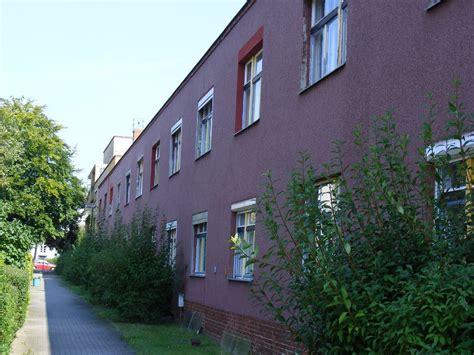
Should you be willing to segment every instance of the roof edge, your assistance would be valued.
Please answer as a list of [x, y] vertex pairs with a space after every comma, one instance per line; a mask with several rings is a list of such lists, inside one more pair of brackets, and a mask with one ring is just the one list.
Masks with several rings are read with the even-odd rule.
[[[218, 46], [227, 36], [234, 27], [257, 0], [247, 0], [245, 4], [241, 8], [221, 33], [195, 65], [169, 97], [147, 125], [144, 128], [142, 132], [122, 156], [122, 158], [125, 157], [135, 144], [140, 141], [144, 134], [149, 128], [158, 118], [163, 111], [164, 111], [185, 85], [194, 75]], [[108, 176], [115, 170], [119, 163], [118, 161], [117, 164], [109, 171]], [[107, 176], [105, 176], [102, 182], [98, 186], [99, 189], [106, 180]]]

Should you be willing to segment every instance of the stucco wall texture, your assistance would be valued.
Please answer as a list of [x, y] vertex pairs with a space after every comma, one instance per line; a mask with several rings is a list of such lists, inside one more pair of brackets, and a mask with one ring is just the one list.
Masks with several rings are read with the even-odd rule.
[[[462, 94], [467, 107], [474, 111], [474, 0], [448, 0], [430, 11], [424, 11], [429, 0], [378, 0], [348, 1], [347, 60], [343, 67], [303, 92], [300, 82], [305, 42], [305, 7], [309, 4], [302, 0], [259, 0], [247, 3], [247, 10], [192, 76], [187, 78], [173, 99], [163, 107], [101, 185], [99, 195], [102, 199], [109, 188], [120, 182], [122, 187], [121, 213], [124, 221], [129, 221], [134, 211], [145, 207], [158, 208], [168, 221], [177, 220], [178, 262], [186, 266], [185, 298], [190, 301], [236, 313], [261, 317], [249, 298], [249, 284], [227, 280], [232, 273], [232, 255], [228, 238], [235, 233], [230, 204], [261, 195], [264, 181], [262, 174], [270, 168], [275, 177], [285, 182], [301, 151], [309, 151], [315, 166], [330, 161], [334, 140], [351, 141], [354, 125], [368, 122], [371, 116], [393, 110], [400, 129], [414, 139], [411, 158], [415, 158], [418, 134], [427, 93], [431, 91], [439, 104], [443, 119], [452, 80], [457, 77], [463, 81]], [[264, 29], [263, 50], [263, 77], [260, 121], [235, 136], [236, 92], [237, 88], [238, 52], [262, 25]], [[195, 161], [197, 102], [214, 86], [212, 149], [208, 154]], [[193, 239], [192, 214], [208, 211], [206, 278], [190, 278], [193, 262]], [[182, 158], [180, 172], [169, 178], [170, 129], [182, 117]], [[150, 190], [152, 146], [159, 141], [161, 145], [159, 185]], [[143, 155], [145, 163], [143, 196], [135, 200], [137, 161]], [[131, 203], [124, 207], [125, 174], [131, 169]], [[258, 244], [265, 246], [265, 229], [257, 219], [256, 238]], [[345, 150], [347, 161], [356, 160], [358, 152], [349, 146]], [[442, 139], [443, 132], [440, 128], [436, 134]], [[112, 224], [114, 216], [105, 218]]]

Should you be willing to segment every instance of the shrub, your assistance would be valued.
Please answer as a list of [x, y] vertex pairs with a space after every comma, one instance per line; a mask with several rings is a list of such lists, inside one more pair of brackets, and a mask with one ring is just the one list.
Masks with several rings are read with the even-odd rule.
[[[409, 137], [398, 133], [391, 113], [373, 119], [370, 131], [359, 127], [355, 132], [354, 148], [361, 152], [361, 159], [350, 166], [344, 163], [342, 143], [336, 144], [336, 159], [319, 171], [312, 167], [306, 154], [301, 155], [300, 168], [292, 172], [286, 189], [279, 192], [270, 172], [265, 193], [261, 200], [261, 212], [271, 246], [264, 254], [258, 255], [236, 237], [232, 238], [235, 250], [258, 266], [252, 295], [274, 319], [282, 323], [313, 353], [357, 353], [374, 352], [403, 353], [471, 353], [474, 346], [474, 268], [473, 259], [474, 193], [467, 191], [463, 208], [447, 209], [449, 201], [441, 193], [433, 197], [434, 181], [441, 188], [445, 182], [442, 172], [447, 170], [452, 151], [449, 146], [445, 155], [426, 160], [425, 147], [433, 148], [431, 132], [436, 106], [432, 104], [423, 132], [424, 145], [417, 170], [407, 159]], [[473, 129], [473, 122], [458, 101], [457, 87], [449, 106], [448, 136], [460, 141], [459, 168], [467, 180], [467, 186], [473, 186], [472, 175], [468, 173], [468, 157], [462, 135]], [[321, 182], [332, 181], [323, 190]]]
[[14, 338], [17, 330], [21, 327], [25, 319], [29, 298], [29, 287], [30, 277], [28, 272], [12, 266], [6, 266], [0, 259], [0, 353], [7, 353], [11, 342]]
[[124, 320], [132, 321], [155, 322], [170, 314], [171, 301], [175, 285], [175, 277], [174, 268], [169, 260], [169, 248], [163, 228], [158, 229], [152, 215], [149, 210], [145, 210], [135, 215], [130, 225], [122, 225], [118, 219], [110, 233], [105, 231], [101, 227], [96, 234], [89, 233], [72, 249], [62, 254], [59, 258], [57, 272], [69, 281], [84, 286], [90, 293], [94, 302], [117, 309]]

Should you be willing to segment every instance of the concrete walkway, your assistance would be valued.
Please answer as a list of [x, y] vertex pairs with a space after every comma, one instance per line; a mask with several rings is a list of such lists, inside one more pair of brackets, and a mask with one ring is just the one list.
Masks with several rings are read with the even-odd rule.
[[17, 337], [12, 345], [12, 355], [35, 354], [134, 354], [120, 338], [120, 335], [106, 322], [98, 318], [93, 312], [90, 306], [64, 286], [54, 274], [45, 272], [39, 287], [30, 287], [31, 299], [25, 324], [17, 333]]

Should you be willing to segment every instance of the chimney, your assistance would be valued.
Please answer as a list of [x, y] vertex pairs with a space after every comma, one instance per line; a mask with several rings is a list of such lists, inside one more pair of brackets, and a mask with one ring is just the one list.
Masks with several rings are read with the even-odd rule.
[[133, 141], [134, 141], [139, 137], [143, 130], [143, 128], [134, 128], [133, 131]]
[[134, 118], [133, 121], [133, 143], [139, 137], [143, 130], [144, 124], [144, 120], [142, 119], [138, 119]]

